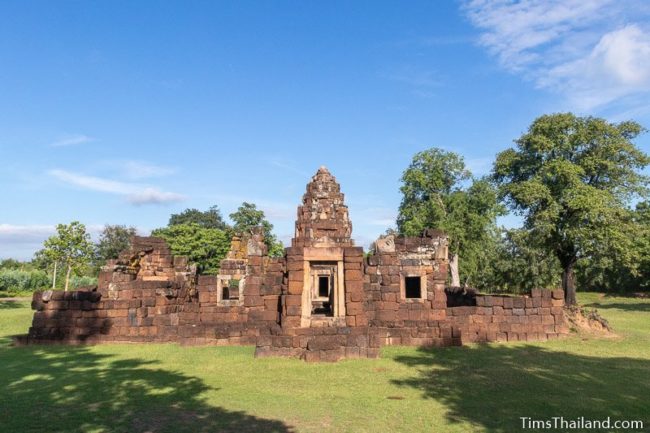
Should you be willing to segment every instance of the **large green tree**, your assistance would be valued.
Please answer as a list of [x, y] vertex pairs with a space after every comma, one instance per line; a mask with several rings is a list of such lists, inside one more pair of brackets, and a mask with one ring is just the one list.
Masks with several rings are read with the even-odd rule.
[[624, 230], [630, 201], [635, 195], [647, 193], [647, 178], [640, 172], [650, 161], [632, 142], [644, 130], [639, 124], [632, 122], [610, 123], [603, 119], [590, 117], [578, 117], [570, 113], [543, 115], [533, 122], [526, 133], [515, 141], [516, 146], [497, 154], [493, 176], [500, 188], [501, 195], [515, 212], [523, 216], [525, 227], [550, 254], [555, 254], [562, 268], [562, 282], [567, 304], [576, 304], [575, 267], [580, 257], [586, 257], [607, 243], [611, 254], [630, 254]]
[[72, 272], [78, 273], [91, 261], [93, 254], [93, 245], [87, 232], [85, 225], [77, 221], [74, 221], [69, 224], [58, 224], [56, 228], [57, 234], [52, 236], [45, 241], [43, 251], [45, 256], [49, 258], [54, 265], [53, 278], [53, 288], [56, 282], [57, 266], [61, 263], [65, 268], [65, 286], [64, 290], [67, 291], [69, 286], [70, 276]]
[[180, 213], [171, 215], [168, 224], [169, 226], [195, 223], [202, 227], [224, 230], [228, 229], [228, 224], [224, 221], [218, 206], [214, 205], [204, 212], [193, 208], [186, 209]]
[[258, 209], [256, 205], [248, 202], [243, 202], [236, 212], [230, 214], [229, 217], [234, 223], [233, 229], [236, 233], [243, 234], [250, 234], [253, 227], [262, 227], [264, 234], [264, 241], [268, 248], [268, 252], [270, 256], [282, 256], [284, 248], [282, 244], [272, 232], [273, 226], [266, 218], [264, 212]]
[[483, 248], [479, 254], [481, 265], [477, 270], [476, 287], [482, 290], [520, 293], [535, 288], [554, 288], [560, 285], [560, 266], [556, 256], [548, 254], [542, 246], [538, 245], [534, 236], [528, 231], [524, 229], [500, 229], [494, 235], [490, 241], [483, 243]]
[[641, 290], [650, 288], [650, 204], [646, 201], [637, 203], [635, 210], [631, 211], [619, 223], [618, 237], [613, 239], [618, 247], [613, 247], [611, 241], [599, 244], [597, 248], [592, 248], [589, 255], [579, 258], [576, 267], [576, 279], [580, 286], [590, 290], [609, 291], [626, 291]]
[[197, 265], [199, 272], [205, 274], [216, 274], [219, 268], [220, 262], [226, 255], [229, 250], [230, 244], [230, 238], [228, 234], [221, 229], [203, 227], [196, 223], [191, 223], [187, 224], [179, 224], [153, 230], [151, 236], [157, 236], [166, 240], [170, 247], [173, 254], [187, 256], [190, 262]]
[[103, 264], [108, 260], [117, 258], [120, 253], [130, 247], [130, 239], [138, 233], [135, 227], [129, 227], [122, 225], [105, 225], [105, 226], [100, 235], [99, 240], [96, 246], [96, 259], [99, 264]]
[[467, 264], [463, 273], [466, 285], [479, 268], [480, 253], [484, 249], [483, 244], [489, 239], [490, 231], [495, 229], [495, 220], [501, 209], [497, 202], [496, 191], [487, 180], [474, 180], [460, 155], [437, 148], [433, 148], [416, 154], [408, 168], [403, 172], [401, 191], [403, 195], [397, 220], [398, 231], [403, 235], [418, 236], [427, 228], [441, 228], [449, 237], [449, 261], [452, 286], [460, 286], [461, 267], [459, 265], [461, 255]]

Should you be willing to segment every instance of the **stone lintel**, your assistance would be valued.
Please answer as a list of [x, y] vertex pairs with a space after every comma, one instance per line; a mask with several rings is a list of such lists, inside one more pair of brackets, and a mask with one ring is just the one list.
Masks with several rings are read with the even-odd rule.
[[343, 251], [344, 251], [342, 247], [305, 247], [303, 255], [304, 260], [309, 261], [343, 261]]

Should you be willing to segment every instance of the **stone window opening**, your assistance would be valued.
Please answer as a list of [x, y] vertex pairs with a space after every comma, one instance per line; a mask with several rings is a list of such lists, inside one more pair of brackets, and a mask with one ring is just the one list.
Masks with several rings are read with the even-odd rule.
[[239, 286], [240, 280], [236, 279], [231, 279], [224, 282], [222, 289], [222, 300], [239, 300]]
[[219, 275], [217, 285], [217, 304], [223, 306], [238, 306], [243, 305], [245, 277], [240, 275]]
[[400, 283], [400, 292], [402, 300], [408, 302], [419, 302], [427, 300], [427, 277], [425, 273], [420, 274], [416, 273], [405, 273], [401, 274]]
[[418, 299], [422, 297], [421, 284], [421, 277], [417, 276], [418, 277], [406, 276], [405, 279], [405, 298], [410, 299]]

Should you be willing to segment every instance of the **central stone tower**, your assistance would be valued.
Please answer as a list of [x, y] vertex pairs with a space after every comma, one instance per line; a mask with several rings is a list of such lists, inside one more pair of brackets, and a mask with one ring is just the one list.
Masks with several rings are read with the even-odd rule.
[[[351, 237], [352, 226], [340, 187], [336, 180], [325, 167], [320, 167], [309, 183], [298, 210], [294, 237], [290, 248], [287, 249], [287, 261], [288, 281], [286, 292], [282, 297], [282, 324], [283, 328], [335, 326], [346, 326], [346, 294], [352, 289], [360, 289], [362, 277], [361, 270], [362, 248], [356, 248]], [[347, 263], [351, 257], [355, 261], [354, 265]], [[351, 278], [355, 280], [355, 284], [350, 285]]]
[[344, 202], [344, 194], [340, 192], [340, 186], [325, 166], [321, 166], [308, 185], [302, 200], [302, 205], [298, 207], [295, 236], [292, 242], [292, 247], [312, 247], [353, 246], [351, 238], [352, 225], [349, 219], [348, 209]]

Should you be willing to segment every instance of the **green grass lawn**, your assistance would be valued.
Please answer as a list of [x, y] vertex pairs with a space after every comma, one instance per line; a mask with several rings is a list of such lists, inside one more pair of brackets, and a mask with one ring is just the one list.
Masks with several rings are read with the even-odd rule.
[[0, 291], [0, 301], [4, 298], [17, 298], [23, 297], [32, 299], [31, 298], [34, 292], [28, 291], [22, 291], [18, 290], [16, 291]]
[[121, 344], [86, 347], [45, 346], [11, 347], [8, 335], [26, 332], [32, 315], [27, 303], [0, 301], [0, 432], [218, 432], [421, 432], [521, 432], [519, 416], [546, 419], [555, 416], [644, 420], [650, 432], [650, 300], [581, 294], [580, 303], [596, 307], [610, 322], [620, 337], [604, 339], [573, 337], [557, 341], [534, 343], [473, 345], [468, 347], [425, 350], [399, 347], [384, 348], [380, 360], [350, 360], [332, 364], [311, 364], [289, 359], [253, 359], [253, 347], [183, 347], [173, 344]]

